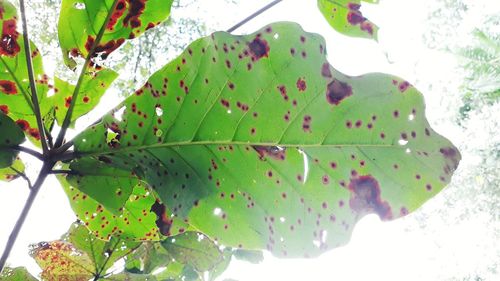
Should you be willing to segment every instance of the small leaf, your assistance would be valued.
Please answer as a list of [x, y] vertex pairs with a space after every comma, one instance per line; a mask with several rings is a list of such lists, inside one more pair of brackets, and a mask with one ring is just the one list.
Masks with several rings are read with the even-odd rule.
[[18, 172], [19, 172], [23, 173], [25, 169], [24, 163], [17, 157], [11, 166], [6, 168], [1, 168], [0, 171], [0, 181], [5, 181], [9, 182], [16, 179], [20, 176]]
[[71, 68], [75, 67], [75, 63], [74, 58], [87, 56], [100, 30], [104, 25], [112, 6], [116, 2], [115, 10], [111, 12], [109, 20], [106, 25], [103, 37], [96, 49], [95, 57], [99, 55], [102, 59], [106, 59], [110, 54], [124, 43], [126, 39], [132, 39], [139, 36], [147, 30], [159, 24], [168, 18], [170, 14], [170, 10], [173, 0], [63, 0], [62, 3], [58, 27], [59, 41], [62, 49], [65, 62]]
[[336, 30], [342, 34], [354, 37], [370, 38], [376, 40], [377, 40], [378, 27], [366, 18], [363, 15], [360, 10], [362, 1], [376, 4], [379, 0], [318, 0], [318, 6], [321, 12], [330, 25]]
[[255, 264], [261, 263], [264, 259], [263, 252], [261, 251], [252, 250], [236, 249], [233, 254], [235, 258]]
[[161, 279], [157, 279], [154, 275], [148, 274], [136, 274], [128, 272], [123, 272], [118, 274], [114, 274], [108, 277], [99, 280], [118, 281], [155, 281], [159, 280], [164, 281], [169, 281], [167, 280]]
[[222, 254], [216, 245], [207, 237], [200, 233], [194, 232], [188, 232], [167, 238], [166, 240], [161, 242], [162, 245], [174, 259], [185, 264], [190, 265], [199, 272], [209, 271], [215, 267], [223, 258]]
[[[114, 80], [117, 78], [118, 74], [112, 70], [108, 69], [104, 69], [99, 71], [87, 73], [83, 78], [79, 93], [78, 100], [76, 101], [72, 116], [71, 123], [73, 127], [75, 122], [80, 117], [88, 113], [98, 105], [101, 98]], [[62, 125], [65, 116], [70, 105], [75, 86], [56, 77], [55, 80], [55, 87], [54, 89], [56, 93], [51, 98], [53, 101], [55, 108], [55, 113], [56, 119], [59, 125]]]
[[120, 214], [124, 206], [129, 199], [134, 187], [139, 183], [138, 178], [130, 171], [112, 167], [100, 161], [92, 159], [84, 159], [71, 163], [70, 169], [78, 174], [76, 175], [68, 175], [67, 179], [70, 184], [91, 197], [102, 205], [106, 209], [112, 212], [116, 215]]
[[213, 269], [209, 271], [209, 280], [213, 281], [214, 280], [224, 273], [229, 266], [230, 263], [232, 259], [233, 253], [232, 249], [230, 248], [225, 248], [222, 253], [223, 254], [223, 258], [221, 262], [216, 265]]
[[86, 253], [94, 264], [94, 268], [98, 269], [99, 273], [104, 274], [108, 268], [110, 268], [118, 260], [133, 251], [140, 244], [136, 242], [129, 242], [113, 237], [108, 241], [101, 240], [97, 238], [84, 226], [80, 223], [74, 223], [64, 238], [64, 240], [72, 244], [78, 250]]
[[0, 168], [7, 168], [13, 164], [18, 154], [18, 151], [11, 148], [12, 147], [21, 144], [25, 138], [23, 133], [18, 124], [17, 124], [10, 118], [1, 112], [0, 115]]
[[30, 254], [36, 261], [43, 270], [41, 276], [43, 280], [52, 281], [64, 280], [87, 281], [94, 275], [94, 266], [91, 260], [87, 254], [77, 249], [70, 243], [62, 241], [54, 241], [50, 242], [43, 242], [32, 246]]
[[30, 274], [25, 267], [21, 267], [11, 268], [8, 267], [4, 268], [0, 275], [0, 281], [37, 281], [37, 279]]

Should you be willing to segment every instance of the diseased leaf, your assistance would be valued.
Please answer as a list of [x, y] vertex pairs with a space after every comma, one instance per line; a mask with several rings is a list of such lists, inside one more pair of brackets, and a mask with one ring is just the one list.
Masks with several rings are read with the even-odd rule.
[[126, 261], [125, 265], [126, 271], [132, 273], [151, 274], [160, 268], [168, 266], [173, 262], [172, 258], [164, 248], [157, 242], [143, 242], [141, 246], [128, 255], [126, 257], [125, 262]]
[[37, 279], [30, 274], [25, 267], [21, 267], [11, 268], [8, 267], [4, 268], [0, 275], [0, 281], [37, 281]]
[[[102, 69], [102, 70], [85, 74], [80, 88], [79, 95], [72, 114], [71, 123], [74, 127], [74, 122], [80, 117], [86, 114], [98, 105], [99, 101], [114, 80], [117, 78], [118, 74], [112, 70], [108, 69]], [[71, 103], [72, 97], [75, 87], [75, 86], [56, 77], [55, 80], [55, 95], [51, 97], [55, 107], [55, 116], [59, 125], [62, 125], [64, 118]]]
[[369, 20], [363, 16], [360, 10], [362, 2], [373, 3], [378, 3], [378, 0], [318, 0], [317, 2], [319, 9], [325, 18], [332, 27], [339, 32], [345, 35], [356, 37], [369, 38], [377, 40], [378, 27]]
[[[92, 232], [96, 236], [100, 239], [109, 240], [112, 236], [128, 240], [160, 240], [160, 231], [167, 231], [171, 225], [170, 217], [167, 213], [163, 212], [161, 206], [147, 188], [144, 183], [140, 182], [135, 186], [131, 195], [118, 216], [114, 214], [89, 196], [83, 193], [76, 188], [71, 186], [64, 177], [57, 177], [70, 200], [71, 207], [77, 216]], [[186, 227], [184, 223], [177, 223], [175, 230], [178, 231], [178, 227]]]
[[[0, 2], [0, 11], [2, 11], [2, 17], [0, 17], [0, 24], [2, 27], [2, 38], [0, 41], [0, 113], [4, 113], [10, 117], [24, 130], [26, 134], [35, 144], [39, 143], [40, 136], [32, 106], [25, 52], [23, 37], [18, 31], [17, 19], [19, 18], [15, 8], [10, 2], [4, 0]], [[47, 102], [48, 78], [44, 73], [41, 54], [35, 45], [31, 42], [31, 54], [36, 82], [37, 94], [45, 126], [49, 128], [53, 122], [52, 105]]]
[[19, 172], [23, 173], [25, 169], [25, 167], [22, 161], [21, 161], [18, 156], [14, 161], [12, 165], [6, 168], [4, 168], [0, 169], [0, 181], [5, 181], [9, 182], [16, 179], [20, 176], [18, 173]]
[[43, 270], [41, 274], [42, 279], [48, 281], [70, 280], [75, 281], [87, 281], [93, 276], [94, 268], [92, 261], [87, 254], [77, 249], [70, 243], [62, 241], [53, 241], [51, 242], [43, 242], [32, 246], [30, 254], [36, 261]]
[[80, 251], [85, 252], [93, 263], [95, 269], [102, 274], [109, 268], [118, 260], [133, 251], [140, 244], [136, 242], [127, 242], [113, 237], [108, 241], [104, 241], [97, 238], [84, 226], [79, 223], [74, 223], [64, 238], [67, 242], [71, 243], [74, 247]]
[[18, 151], [11, 148], [12, 147], [21, 144], [25, 138], [23, 133], [19, 126], [10, 118], [6, 115], [0, 112], [0, 168], [7, 168], [13, 164], [18, 154]]
[[75, 64], [74, 58], [81, 56], [86, 58], [101, 28], [105, 23], [109, 13], [116, 1], [116, 7], [109, 16], [103, 37], [95, 51], [95, 56], [99, 55], [102, 59], [106, 59], [110, 54], [124, 43], [126, 39], [132, 39], [142, 34], [148, 29], [152, 28], [167, 19], [170, 14], [170, 10], [173, 0], [63, 0], [62, 3], [58, 27], [59, 41], [62, 49], [65, 62], [70, 68], [74, 68]]
[[[168, 226], [187, 223], [221, 245], [249, 249], [267, 249], [277, 256], [300, 256], [311, 257], [346, 243], [356, 222], [367, 213], [376, 213], [384, 220], [397, 219], [416, 209], [442, 189], [449, 181], [460, 160], [460, 153], [450, 142], [432, 130], [425, 117], [423, 96], [405, 80], [389, 75], [377, 73], [354, 77], [346, 76], [332, 68], [327, 61], [324, 40], [318, 35], [306, 33], [298, 25], [291, 23], [275, 23], [247, 36], [235, 36], [222, 32], [195, 41], [176, 59], [152, 76], [144, 86], [122, 104], [123, 114], [119, 120], [110, 114], [75, 138], [75, 152], [80, 157], [106, 158], [104, 163], [117, 167], [125, 165], [134, 166], [136, 173], [160, 196], [166, 214], [170, 214]], [[111, 130], [116, 141], [110, 142], [106, 133]], [[175, 230], [169, 229], [165, 234], [176, 235]]]
[[157, 279], [154, 275], [148, 274], [136, 274], [128, 272], [123, 272], [121, 273], [112, 275], [108, 277], [102, 279], [102, 280], [115, 281], [158, 281], [156, 280], [166, 281], [163, 279]]
[[221, 252], [215, 244], [207, 237], [200, 233], [194, 232], [188, 232], [167, 238], [166, 240], [161, 242], [161, 244], [175, 260], [187, 265], [192, 266], [196, 271], [201, 272], [208, 271], [212, 269], [224, 259]]
[[133, 172], [109, 166], [102, 162], [92, 159], [83, 159], [80, 161], [71, 162], [70, 169], [77, 173], [77, 175], [67, 175], [68, 182], [83, 192], [102, 204], [105, 209], [117, 215], [120, 215], [134, 188], [140, 182]]

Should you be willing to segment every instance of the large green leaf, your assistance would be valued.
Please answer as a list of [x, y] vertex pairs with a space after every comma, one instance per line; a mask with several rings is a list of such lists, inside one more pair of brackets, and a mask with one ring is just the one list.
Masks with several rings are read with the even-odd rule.
[[18, 151], [11, 148], [12, 147], [20, 144], [25, 140], [24, 135], [22, 131], [18, 125], [10, 118], [6, 115], [0, 112], [0, 168], [6, 168], [12, 165], [14, 162], [18, 153]]
[[[86, 57], [92, 46], [101, 28], [106, 23], [106, 27], [103, 37], [96, 49], [95, 55], [100, 55], [104, 60], [112, 52], [122, 45], [126, 39], [131, 39], [136, 37], [167, 19], [170, 14], [170, 10], [173, 0], [63, 0], [60, 14], [58, 27], [59, 39], [63, 54], [66, 64], [72, 68], [76, 65], [73, 58], [80, 56]], [[116, 4], [114, 10], [110, 11], [114, 4]], [[109, 20], [106, 21], [109, 13]]]
[[[415, 210], [447, 184], [460, 159], [460, 154], [450, 142], [433, 131], [425, 118], [425, 109], [422, 95], [406, 81], [390, 75], [377, 73], [354, 77], [346, 76], [332, 68], [327, 61], [324, 40], [318, 35], [307, 33], [294, 23], [275, 23], [247, 36], [234, 36], [221, 31], [192, 43], [183, 54], [153, 75], [145, 85], [123, 103], [123, 107], [108, 115], [75, 139], [75, 152], [80, 157], [100, 158], [111, 166], [133, 165], [141, 176], [159, 196], [168, 214], [173, 214], [171, 224], [186, 222], [222, 245], [252, 249], [266, 248], [279, 256], [314, 256], [347, 242], [356, 222], [367, 213], [376, 213], [384, 220], [395, 219]], [[113, 139], [109, 138], [107, 132], [113, 132]]]
[[360, 10], [362, 2], [374, 3], [378, 3], [378, 0], [317, 0], [317, 2], [319, 9], [325, 18], [332, 27], [339, 32], [346, 35], [356, 37], [369, 38], [377, 40], [378, 27], [369, 20], [363, 16]]
[[10, 268], [6, 267], [8, 268], [4, 268], [0, 275], [0, 281], [37, 281], [37, 279], [30, 274], [25, 267]]
[[[0, 111], [6, 114], [19, 124], [29, 138], [37, 143], [40, 138], [31, 100], [31, 96], [23, 37], [17, 30], [17, 22], [18, 16], [15, 7], [9, 2], [4, 0], [0, 2], [0, 11], [2, 11], [2, 17], [0, 17], [0, 25], [2, 25], [2, 39], [0, 42]], [[52, 106], [48, 101], [47, 96], [49, 85], [48, 77], [44, 74], [41, 53], [31, 41], [31, 54], [39, 103], [41, 108], [41, 113], [46, 127], [50, 127], [53, 121]]]
[[223, 261], [223, 257], [222, 253], [214, 243], [214, 242], [204, 235], [196, 232], [188, 232], [167, 238], [166, 240], [161, 242], [162, 245], [175, 260], [191, 266], [199, 272], [208, 271], [212, 269], [218, 264]]

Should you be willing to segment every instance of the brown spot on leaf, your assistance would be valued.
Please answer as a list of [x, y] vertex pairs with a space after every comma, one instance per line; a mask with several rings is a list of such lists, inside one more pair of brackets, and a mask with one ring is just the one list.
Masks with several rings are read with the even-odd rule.
[[261, 39], [257, 36], [252, 42], [248, 44], [249, 50], [253, 61], [257, 61], [263, 57], [268, 57], [270, 49], [269, 45], [268, 44], [265, 40]]
[[392, 212], [389, 204], [381, 199], [381, 193], [379, 184], [376, 179], [369, 175], [363, 176], [352, 178], [347, 188], [351, 191], [350, 206], [353, 211], [361, 215], [371, 213], [377, 213], [382, 220], [388, 220], [392, 218]]
[[265, 160], [267, 156], [276, 160], [285, 160], [286, 152], [286, 148], [283, 148], [275, 146], [253, 146], [254, 150], [259, 154], [259, 157], [261, 160]]
[[333, 104], [338, 105], [341, 101], [347, 97], [351, 96], [353, 94], [351, 86], [346, 83], [341, 81], [334, 78], [332, 82], [328, 84], [326, 94], [327, 101], [331, 104]]
[[0, 91], [8, 95], [14, 95], [18, 93], [17, 87], [16, 86], [14, 82], [7, 80], [0, 80]]
[[172, 220], [169, 217], [166, 211], [166, 206], [158, 201], [156, 201], [151, 207], [150, 211], [154, 212], [156, 214], [157, 218], [155, 222], [159, 230], [159, 231], [162, 235], [169, 236], [170, 234], [170, 229], [172, 224]]

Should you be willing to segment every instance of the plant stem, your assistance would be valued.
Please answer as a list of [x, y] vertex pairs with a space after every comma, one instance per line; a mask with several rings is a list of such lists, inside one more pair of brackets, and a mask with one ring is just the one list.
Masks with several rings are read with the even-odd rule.
[[47, 143], [45, 137], [45, 129], [42, 120], [41, 115], [37, 93], [33, 68], [31, 56], [30, 43], [28, 35], [28, 31], [26, 17], [24, 0], [20, 0], [20, 10], [22, 22], [23, 32], [23, 37], [26, 60], [29, 79], [30, 88], [31, 92], [31, 100], [33, 104], [34, 115], [35, 114], [41, 142], [42, 148], [44, 155], [48, 152]]
[[55, 142], [54, 147], [58, 148], [62, 145], [67, 130], [71, 122], [72, 115], [78, 96], [81, 87], [88, 67], [92, 61], [95, 51], [101, 40], [104, 34], [109, 21], [118, 2], [118, 0], [114, 0], [114, 1], [100, 30], [96, 37], [94, 43], [89, 51], [81, 70], [76, 86], [75, 86], [70, 105], [66, 114], [60, 131]]
[[283, 1], [281, 0], [275, 0], [260, 9], [246, 18], [241, 21], [232, 27], [227, 30], [228, 33], [230, 33], [237, 29], [251, 20], [261, 14], [274, 6], [279, 3]]
[[4, 251], [0, 259], [0, 273], [5, 265], [7, 259], [14, 245], [20, 231], [30, 210], [37, 195], [43, 183], [48, 175], [54, 164], [55, 163], [50, 162], [46, 162], [42, 167], [38, 177], [33, 186], [31, 190], [21, 213], [14, 227], [11, 232]]
[[35, 150], [22, 146], [13, 146], [15, 147], [11, 147], [11, 149], [22, 152], [29, 154], [33, 156], [42, 161], [44, 161], [44, 155]]

